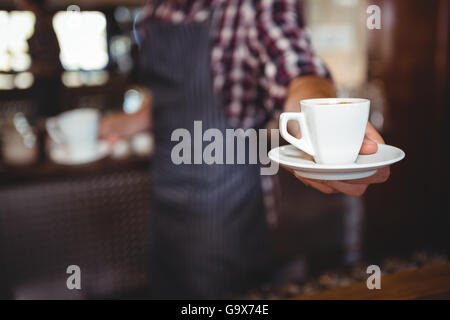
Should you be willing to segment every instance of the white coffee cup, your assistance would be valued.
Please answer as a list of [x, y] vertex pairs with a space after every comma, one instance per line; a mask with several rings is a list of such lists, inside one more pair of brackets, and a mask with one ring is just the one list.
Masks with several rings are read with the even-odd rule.
[[[301, 112], [287, 113], [280, 114], [280, 126], [281, 136], [288, 142], [297, 148], [313, 156], [316, 163], [321, 164], [329, 164], [333, 165], [350, 164], [355, 162], [357, 158], [362, 145], [368, 121], [370, 108], [370, 101], [366, 99], [344, 98], [336, 98], [332, 99], [312, 99], [300, 101], [301, 108]], [[289, 133], [287, 129], [288, 121], [293, 120], [298, 122], [301, 133], [301, 139], [296, 138]]]
[[98, 134], [99, 112], [95, 109], [78, 109], [66, 112], [56, 117], [50, 118], [46, 121], [46, 127], [50, 136], [55, 143], [65, 148], [69, 157], [75, 160], [82, 160], [91, 158], [96, 155], [98, 143]]

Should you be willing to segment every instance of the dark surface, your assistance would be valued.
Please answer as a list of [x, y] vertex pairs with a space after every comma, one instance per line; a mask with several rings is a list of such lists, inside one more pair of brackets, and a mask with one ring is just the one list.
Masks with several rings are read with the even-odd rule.
[[370, 77], [374, 80], [380, 82], [385, 89], [388, 108], [385, 113], [385, 123], [383, 135], [387, 143], [402, 148], [406, 153], [406, 158], [400, 163], [393, 166], [390, 180], [386, 184], [373, 186], [367, 191], [365, 204], [367, 216], [364, 232], [365, 253], [369, 259], [388, 255], [405, 254], [417, 248], [434, 248], [450, 252], [450, 235], [448, 231], [450, 226], [449, 205], [449, 167], [447, 163], [449, 95], [449, 65], [449, 30], [450, 5], [447, 0], [433, 0], [429, 1], [413, 0], [378, 0], [373, 3], [380, 6], [384, 17], [391, 17], [382, 21], [382, 29], [369, 31]]
[[[151, 179], [147, 161], [104, 162], [82, 168], [59, 167], [48, 163], [36, 168], [31, 168], [17, 172], [10, 170], [1, 174], [13, 184], [7, 185], [3, 178], [0, 194], [1, 211], [0, 216], [0, 268], [2, 272], [1, 282], [6, 284], [5, 293], [15, 298], [59, 298], [68, 299], [97, 298], [146, 287], [149, 283], [148, 266], [148, 234], [150, 206], [150, 187]], [[83, 291], [70, 291], [66, 289], [67, 267], [74, 264], [80, 266], [82, 274]]]

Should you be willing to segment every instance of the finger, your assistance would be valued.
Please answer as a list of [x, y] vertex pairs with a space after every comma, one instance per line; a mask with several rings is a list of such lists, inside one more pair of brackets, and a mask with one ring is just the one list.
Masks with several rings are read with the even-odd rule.
[[283, 165], [279, 165], [289, 172], [293, 174], [296, 178], [302, 182], [307, 186], [312, 187], [324, 193], [328, 194], [337, 193], [337, 191], [333, 189], [322, 183], [316, 182], [310, 179], [307, 179], [300, 176], [295, 173], [295, 171]]
[[281, 167], [291, 173], [294, 174], [294, 170], [291, 169], [281, 164], [280, 165]]
[[375, 129], [370, 122], [369, 122], [367, 126], [363, 143], [361, 147], [360, 154], [373, 154], [377, 152], [378, 150], [378, 145], [376, 144], [385, 144], [384, 140], [380, 134]]
[[343, 193], [352, 196], [358, 197], [363, 195], [367, 189], [369, 185], [367, 184], [352, 184], [341, 181], [325, 181], [324, 183], [330, 187]]
[[380, 144], [384, 144], [385, 142], [381, 135], [378, 132], [373, 126], [370, 122], [369, 122], [366, 129], [365, 136], [368, 139]]
[[365, 138], [362, 145], [360, 150], [360, 154], [366, 155], [375, 153], [378, 151], [378, 147], [377, 143], [367, 138]]
[[311, 187], [320, 191], [326, 194], [331, 194], [338, 193], [338, 191], [331, 187], [321, 182], [316, 181], [311, 179], [308, 179], [301, 177], [294, 173], [295, 176], [307, 186]]
[[383, 183], [387, 181], [390, 175], [390, 167], [386, 167], [384, 168], [378, 169], [376, 173], [373, 175], [369, 177], [361, 179], [349, 180], [345, 181], [346, 183], [353, 184], [370, 184]]

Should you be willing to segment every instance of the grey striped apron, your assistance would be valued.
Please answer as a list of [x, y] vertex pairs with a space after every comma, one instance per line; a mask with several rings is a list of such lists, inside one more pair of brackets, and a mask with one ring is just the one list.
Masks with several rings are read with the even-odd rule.
[[[151, 257], [153, 298], [220, 298], [232, 293], [247, 290], [259, 282], [267, 275], [271, 259], [269, 236], [264, 212], [259, 165], [188, 164], [175, 165], [171, 158], [172, 148], [180, 142], [171, 140], [172, 131], [181, 128], [188, 129], [192, 138], [191, 155], [194, 162], [194, 152], [201, 152], [208, 143], [202, 142], [199, 146], [194, 143], [194, 121], [202, 121], [203, 132], [211, 128], [219, 129], [225, 135], [227, 123], [219, 97], [213, 93], [210, 63], [210, 18], [208, 22], [173, 24], [159, 22], [153, 19], [145, 26], [146, 36], [141, 45], [141, 70], [146, 83], [154, 95], [153, 112], [154, 121], [155, 149], [153, 164], [153, 207], [151, 219]], [[224, 143], [224, 154], [232, 150]]]

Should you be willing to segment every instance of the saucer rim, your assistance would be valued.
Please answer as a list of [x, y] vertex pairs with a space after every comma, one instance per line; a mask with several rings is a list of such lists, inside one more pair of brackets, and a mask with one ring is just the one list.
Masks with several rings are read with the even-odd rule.
[[[280, 159], [275, 155], [275, 151], [290, 148], [298, 149], [291, 145], [286, 145], [275, 148], [270, 151], [268, 155], [271, 160], [275, 162], [288, 167], [292, 169], [300, 169], [317, 172], [345, 171], [352, 172], [357, 172], [363, 170], [370, 170], [385, 167], [400, 161], [404, 159], [406, 156], [405, 152], [397, 147], [385, 144], [378, 144], [379, 149], [377, 153], [382, 152], [387, 149], [392, 149], [398, 151], [400, 155], [397, 157], [387, 160], [376, 162], [360, 164], [356, 163], [349, 164], [343, 165], [331, 165], [317, 164], [311, 161], [308, 163], [294, 163], [291, 161], [287, 161]], [[361, 155], [358, 157], [369, 157], [374, 155]]]
[[[87, 159], [77, 160], [61, 157], [55, 155], [58, 154], [58, 150], [60, 150], [61, 146], [55, 144], [52, 148], [49, 153], [49, 157], [51, 160], [53, 162], [60, 165], [71, 166], [77, 166], [84, 165], [96, 162], [105, 158], [111, 154], [111, 149], [107, 142], [107, 141], [102, 140], [97, 143], [97, 153], [92, 157]], [[105, 146], [103, 152], [103, 146]]]

